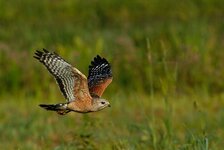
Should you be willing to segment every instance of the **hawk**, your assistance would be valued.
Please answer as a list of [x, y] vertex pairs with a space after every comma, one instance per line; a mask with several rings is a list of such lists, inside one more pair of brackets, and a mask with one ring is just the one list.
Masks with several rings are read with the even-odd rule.
[[35, 53], [34, 58], [38, 59], [48, 70], [54, 77], [63, 95], [67, 101], [66, 103], [50, 104], [40, 104], [39, 106], [46, 109], [46, 110], [55, 111], [59, 114], [62, 115], [66, 114], [70, 112], [86, 113], [99, 111], [107, 107], [110, 107], [110, 103], [105, 99], [101, 98], [102, 95], [107, 86], [112, 82], [112, 73], [111, 66], [107, 60], [103, 58], [98, 55], [92, 60], [89, 66], [89, 73], [88, 78], [77, 69], [67, 62], [56, 53], [54, 52], [52, 53], [45, 49], [42, 51], [37, 50]]

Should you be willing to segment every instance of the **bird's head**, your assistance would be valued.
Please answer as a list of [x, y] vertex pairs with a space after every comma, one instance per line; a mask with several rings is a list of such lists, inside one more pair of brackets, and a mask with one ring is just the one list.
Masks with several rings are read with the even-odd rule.
[[99, 98], [95, 99], [94, 98], [93, 111], [99, 111], [107, 107], [111, 107], [109, 102], [107, 100]]

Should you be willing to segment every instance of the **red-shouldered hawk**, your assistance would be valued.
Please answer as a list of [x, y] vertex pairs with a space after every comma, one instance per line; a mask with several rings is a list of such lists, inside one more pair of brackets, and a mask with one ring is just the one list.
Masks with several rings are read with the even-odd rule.
[[105, 58], [102, 58], [98, 55], [94, 58], [89, 67], [89, 73], [88, 78], [77, 69], [73, 67], [57, 54], [55, 52], [51, 53], [45, 49], [42, 51], [37, 50], [35, 53], [34, 58], [38, 59], [42, 63], [43, 63], [50, 73], [53, 75], [57, 82], [63, 95], [67, 99], [67, 103], [51, 104], [40, 104], [39, 106], [44, 108], [47, 110], [55, 111], [59, 114], [63, 115], [67, 113], [72, 111], [81, 113], [85, 113], [99, 111], [107, 107], [110, 107], [110, 103], [106, 100], [101, 97], [103, 93], [106, 88], [112, 81], [112, 73], [111, 66]]

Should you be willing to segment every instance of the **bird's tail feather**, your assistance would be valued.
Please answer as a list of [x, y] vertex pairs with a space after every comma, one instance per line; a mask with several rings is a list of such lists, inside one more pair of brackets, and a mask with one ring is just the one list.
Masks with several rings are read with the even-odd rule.
[[69, 112], [71, 111], [67, 109], [67, 103], [60, 103], [58, 104], [40, 104], [39, 106], [47, 110], [54, 111], [56, 111], [58, 114], [63, 115], [68, 113]]

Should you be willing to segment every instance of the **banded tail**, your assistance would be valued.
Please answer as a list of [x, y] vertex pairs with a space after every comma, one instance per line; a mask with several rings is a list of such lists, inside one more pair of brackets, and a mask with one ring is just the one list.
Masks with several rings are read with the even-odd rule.
[[58, 104], [40, 104], [39, 106], [47, 110], [52, 111], [56, 111], [58, 114], [63, 115], [64, 115], [70, 112], [71, 111], [67, 109], [67, 103], [60, 103]]

